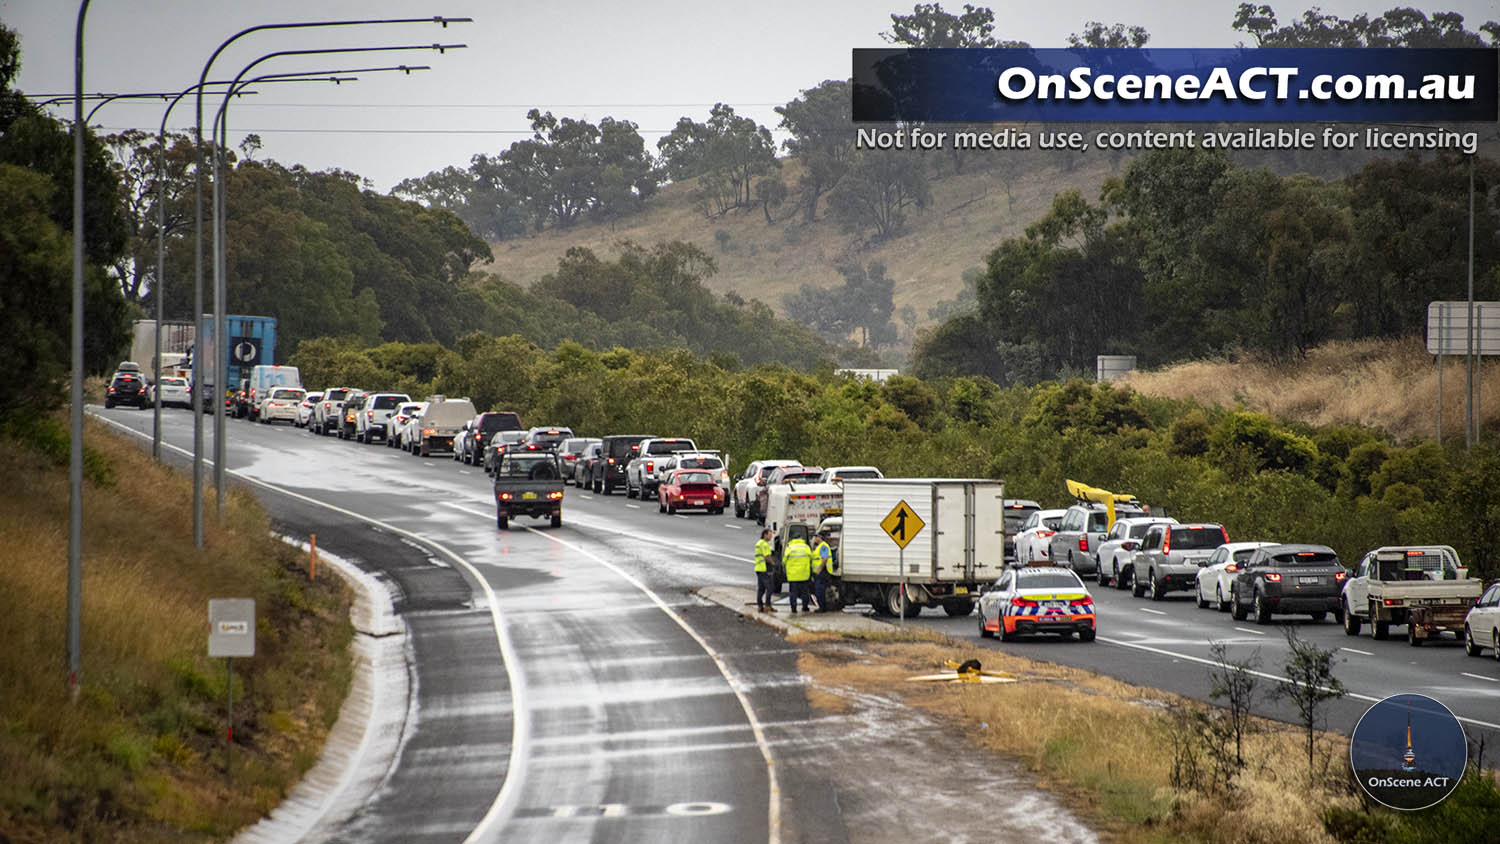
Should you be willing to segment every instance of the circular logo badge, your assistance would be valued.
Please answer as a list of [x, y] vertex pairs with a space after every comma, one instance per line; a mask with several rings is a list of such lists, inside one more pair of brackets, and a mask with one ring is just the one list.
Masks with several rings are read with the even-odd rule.
[[1361, 788], [1374, 800], [1390, 808], [1409, 811], [1428, 808], [1447, 798], [1457, 786], [1467, 763], [1467, 741], [1461, 725], [1450, 710], [1433, 698], [1418, 694], [1402, 694], [1388, 697], [1370, 707], [1355, 727], [1350, 742], [1351, 767]]

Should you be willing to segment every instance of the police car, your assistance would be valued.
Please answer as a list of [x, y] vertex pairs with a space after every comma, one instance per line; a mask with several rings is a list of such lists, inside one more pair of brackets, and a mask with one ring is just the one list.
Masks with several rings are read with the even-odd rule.
[[994, 583], [984, 588], [978, 602], [978, 623], [981, 637], [989, 638], [998, 633], [1003, 641], [1010, 641], [1020, 635], [1039, 634], [1054, 634], [1069, 638], [1076, 632], [1082, 642], [1094, 641], [1096, 634], [1095, 605], [1080, 577], [1070, 569], [1024, 567], [1008, 570]]

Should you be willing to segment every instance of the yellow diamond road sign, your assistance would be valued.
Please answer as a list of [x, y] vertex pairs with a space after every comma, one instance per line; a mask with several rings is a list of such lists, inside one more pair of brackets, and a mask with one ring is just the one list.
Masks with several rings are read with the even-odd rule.
[[904, 549], [923, 528], [926, 524], [906, 502], [902, 499], [880, 523], [882, 528], [899, 547]]

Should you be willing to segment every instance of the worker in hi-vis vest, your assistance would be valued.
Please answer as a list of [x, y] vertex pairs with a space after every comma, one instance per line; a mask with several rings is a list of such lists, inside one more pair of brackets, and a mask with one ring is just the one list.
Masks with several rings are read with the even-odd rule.
[[754, 548], [754, 567], [757, 583], [756, 602], [758, 611], [774, 613], [776, 609], [772, 606], [773, 592], [773, 578], [769, 563], [772, 552], [772, 547], [769, 540], [772, 534], [771, 529], [764, 529]]
[[832, 572], [832, 551], [831, 546], [821, 534], [814, 534], [812, 542], [812, 551], [814, 555], [812, 568], [813, 578], [813, 589], [819, 613], [827, 612], [829, 608], [827, 602], [827, 588]]
[[811, 612], [811, 598], [812, 552], [806, 541], [799, 537], [791, 540], [787, 545], [782, 555], [783, 566], [790, 593], [791, 612], [796, 613], [799, 596], [802, 603], [802, 612]]

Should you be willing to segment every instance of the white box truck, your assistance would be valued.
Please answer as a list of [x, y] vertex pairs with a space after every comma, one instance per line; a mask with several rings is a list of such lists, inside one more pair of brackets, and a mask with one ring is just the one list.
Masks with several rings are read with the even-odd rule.
[[[902, 585], [906, 587], [905, 615], [916, 616], [922, 607], [941, 607], [951, 616], [969, 615], [982, 585], [997, 579], [1004, 569], [1004, 482], [985, 479], [850, 479], [843, 482], [842, 532], [829, 593], [830, 607], [870, 603], [880, 615], [895, 615], [903, 612]], [[883, 525], [903, 501], [909, 514], [924, 524], [910, 535], [903, 551]], [[909, 532], [916, 523], [908, 517], [890, 522]]]

